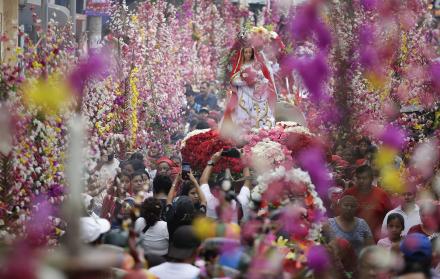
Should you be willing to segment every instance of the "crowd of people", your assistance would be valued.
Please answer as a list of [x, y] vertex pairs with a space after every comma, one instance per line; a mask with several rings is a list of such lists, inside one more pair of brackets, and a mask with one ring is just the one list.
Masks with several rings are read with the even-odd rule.
[[[124, 160], [115, 157], [114, 146], [108, 145], [101, 150], [102, 156], [90, 177], [86, 190], [83, 194], [84, 215], [81, 219], [81, 240], [91, 246], [108, 245], [124, 248], [132, 246], [140, 248], [142, 261], [150, 274], [162, 278], [212, 278], [216, 277], [245, 278], [250, 274], [251, 260], [257, 251], [253, 250], [258, 234], [268, 234], [283, 235], [283, 231], [275, 225], [250, 235], [234, 233], [234, 225], [245, 231], [250, 222], [261, 219], [251, 197], [251, 190], [257, 184], [250, 168], [244, 167], [241, 180], [233, 182], [233, 193], [222, 190], [226, 180], [230, 183], [227, 173], [214, 176], [211, 171], [222, 155], [221, 151], [213, 154], [202, 173], [196, 174], [177, 156], [156, 158], [142, 152], [126, 154]], [[388, 192], [382, 188], [374, 160], [378, 148], [367, 138], [360, 138], [355, 143], [335, 144], [328, 157], [332, 159], [328, 164], [336, 185], [328, 189], [328, 196], [323, 198], [327, 213], [322, 229], [322, 243], [333, 264], [327, 269], [327, 273], [316, 273], [309, 278], [440, 278], [440, 268], [436, 246], [440, 231], [439, 206], [431, 184], [424, 187], [409, 187], [399, 195]], [[188, 93], [189, 116], [201, 123], [206, 123], [205, 119], [201, 119], [196, 114], [204, 111], [206, 105], [211, 110], [216, 110], [216, 100], [204, 91], [192, 101], [193, 93]], [[216, 230], [214, 238], [200, 239], [200, 221], [198, 227], [193, 224], [205, 218], [212, 221], [201, 224], [202, 230]], [[227, 258], [221, 256], [221, 247], [241, 247]], [[277, 278], [282, 275], [272, 270], [260, 278]], [[396, 156], [395, 165], [405, 164], [403, 159]], [[123, 267], [113, 267], [124, 274]], [[209, 128], [204, 126], [193, 129]]]

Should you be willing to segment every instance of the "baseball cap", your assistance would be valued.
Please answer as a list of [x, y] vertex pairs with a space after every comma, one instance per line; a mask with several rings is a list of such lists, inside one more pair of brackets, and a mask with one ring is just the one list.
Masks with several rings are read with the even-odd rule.
[[175, 259], [182, 260], [186, 259], [192, 256], [195, 251], [197, 250], [201, 243], [197, 237], [191, 225], [185, 225], [181, 226], [174, 232], [172, 240], [170, 244], [168, 253], [168, 257]]
[[400, 249], [404, 255], [407, 260], [414, 261], [423, 261], [432, 257], [432, 246], [429, 238], [424, 235], [420, 233], [412, 233], [407, 236], [402, 242], [400, 246]]
[[109, 221], [105, 219], [101, 218], [91, 217], [81, 217], [80, 220], [80, 239], [85, 243], [90, 243], [98, 239], [99, 236], [104, 233], [108, 231], [109, 231], [111, 226]]

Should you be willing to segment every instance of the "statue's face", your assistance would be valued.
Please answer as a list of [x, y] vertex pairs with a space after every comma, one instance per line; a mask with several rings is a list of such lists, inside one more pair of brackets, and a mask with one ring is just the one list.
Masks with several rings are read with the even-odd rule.
[[253, 53], [253, 49], [251, 48], [245, 48], [243, 51], [244, 57], [244, 61], [251, 61], [252, 59]]

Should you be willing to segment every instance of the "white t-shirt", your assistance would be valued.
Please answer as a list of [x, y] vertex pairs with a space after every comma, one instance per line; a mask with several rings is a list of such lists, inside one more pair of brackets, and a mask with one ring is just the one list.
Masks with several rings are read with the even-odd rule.
[[[201, 184], [200, 188], [204, 195], [207, 201], [207, 211], [206, 216], [210, 218], [216, 219], [218, 218], [217, 214], [216, 209], [219, 204], [218, 200], [212, 193], [208, 184]], [[237, 196], [237, 198], [240, 202], [242, 206], [243, 212], [243, 221], [248, 219], [249, 213], [250, 191], [247, 186], [243, 186], [240, 190], [240, 192]], [[235, 211], [236, 208], [236, 202], [234, 200], [230, 203]], [[235, 213], [235, 217], [233, 221], [237, 223], [237, 216]]]
[[145, 219], [141, 217], [136, 220], [135, 225], [135, 231], [139, 233], [139, 245], [143, 248], [145, 253], [147, 253], [162, 256], [166, 255], [168, 253], [169, 239], [169, 235], [167, 227], [167, 223], [163, 221], [158, 221], [155, 225], [150, 227], [145, 233], [142, 232], [146, 225]]
[[200, 269], [190, 264], [184, 263], [178, 263], [166, 262], [147, 270], [160, 279], [173, 279], [177, 278], [182, 279], [194, 279], [198, 277], [200, 272]]

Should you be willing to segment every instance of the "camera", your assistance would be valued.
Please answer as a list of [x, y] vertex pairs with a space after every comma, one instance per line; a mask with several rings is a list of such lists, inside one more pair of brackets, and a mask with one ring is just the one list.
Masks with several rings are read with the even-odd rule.
[[185, 162], [183, 162], [182, 165], [182, 179], [185, 180], [189, 180], [189, 174], [191, 171], [191, 167], [189, 163]]
[[221, 154], [221, 156], [235, 158], [240, 158], [240, 153], [238, 149], [234, 148], [230, 148], [230, 149], [223, 150]]

